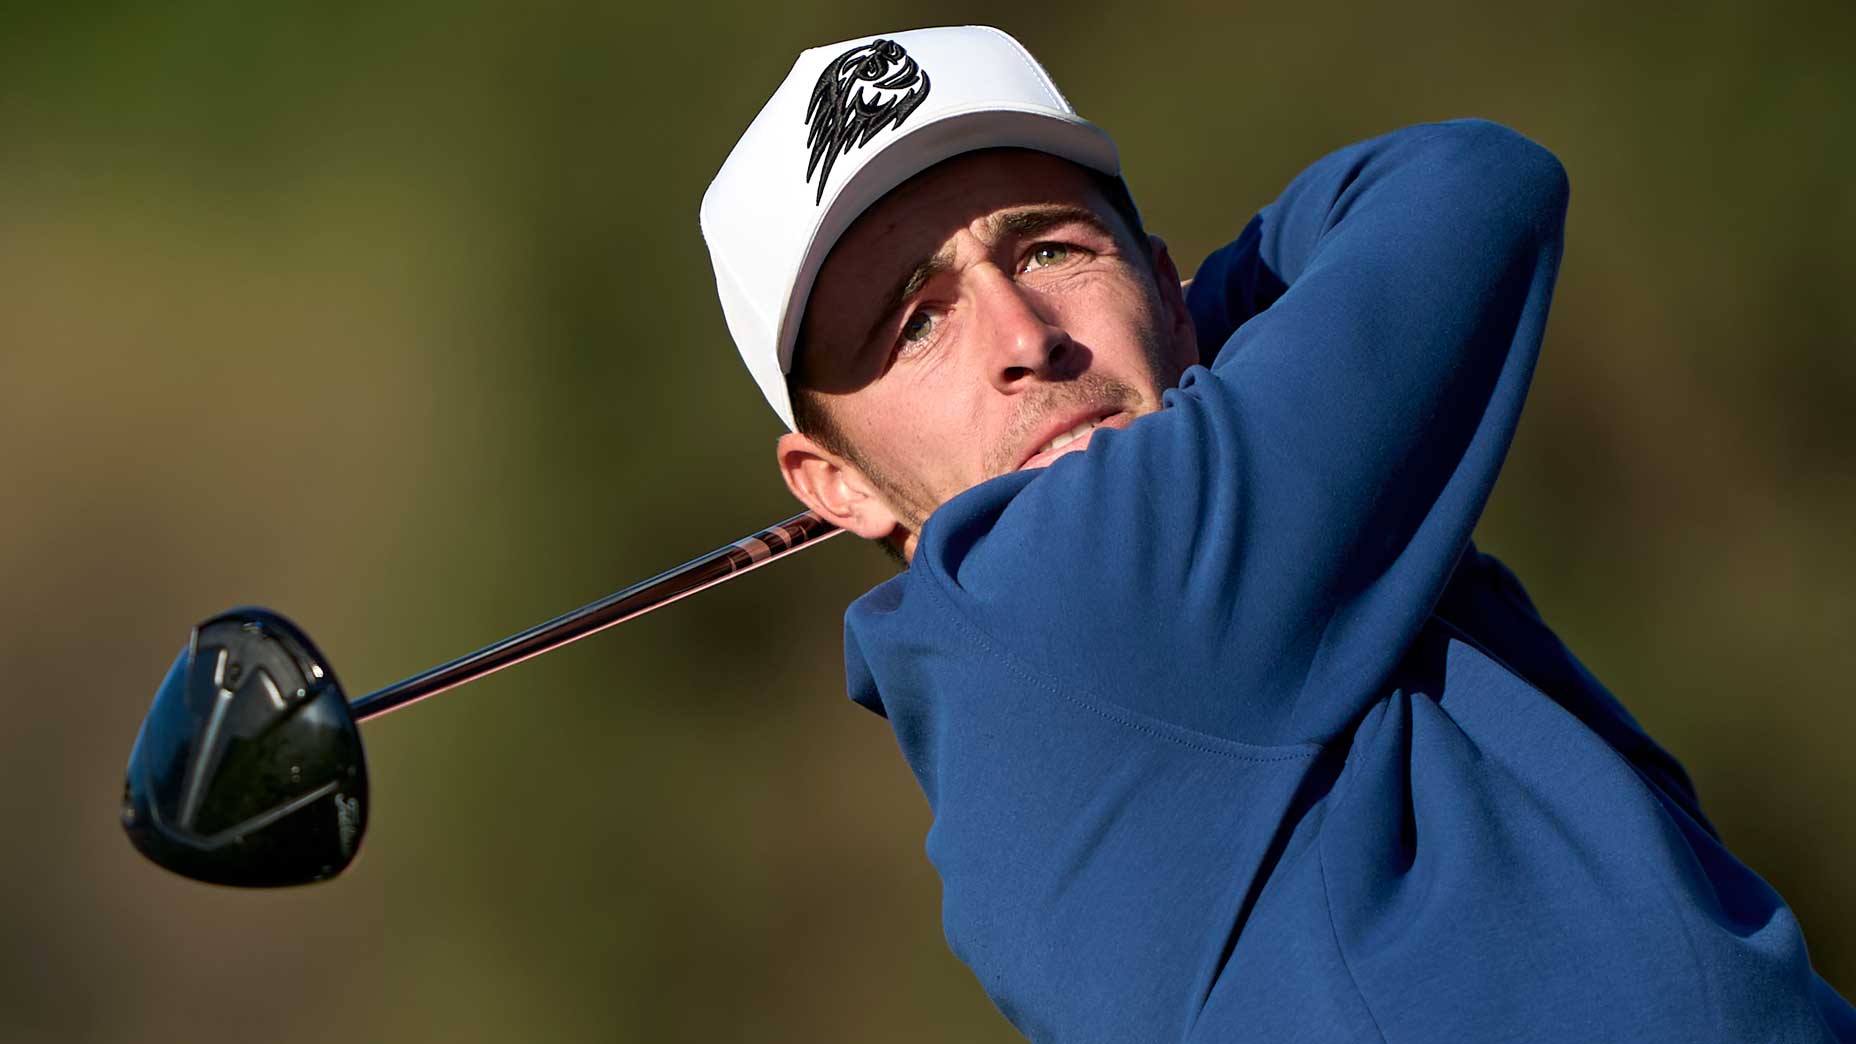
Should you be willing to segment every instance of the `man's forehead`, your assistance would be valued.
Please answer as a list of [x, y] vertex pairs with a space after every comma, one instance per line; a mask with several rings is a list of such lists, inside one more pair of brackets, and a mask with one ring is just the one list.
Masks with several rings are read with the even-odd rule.
[[[1022, 149], [992, 149], [955, 157], [914, 176], [867, 209], [841, 237], [823, 266], [828, 269], [841, 259], [857, 264], [904, 255], [911, 246], [919, 250], [925, 242], [937, 247], [963, 229], [973, 229], [984, 237], [1008, 231], [1002, 215], [1013, 209], [1051, 203], [1067, 203], [1086, 207], [1101, 206], [1092, 176], [1077, 164], [1048, 154]], [[854, 259], [845, 255], [868, 254]]]

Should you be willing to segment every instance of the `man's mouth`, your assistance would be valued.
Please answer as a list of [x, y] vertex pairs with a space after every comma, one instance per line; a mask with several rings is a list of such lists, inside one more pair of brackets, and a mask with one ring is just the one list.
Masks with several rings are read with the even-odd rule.
[[1075, 427], [1058, 435], [1043, 445], [1034, 450], [1034, 455], [1061, 448], [1076, 439], [1093, 430], [1100, 421], [1091, 419], [1080, 423]]
[[1123, 428], [1132, 421], [1134, 415], [1125, 411], [1112, 412], [1100, 410], [1080, 419], [1051, 435], [1033, 449], [1027, 458], [1019, 465], [1019, 469], [1047, 466], [1059, 456], [1086, 448], [1095, 430], [1102, 427]]

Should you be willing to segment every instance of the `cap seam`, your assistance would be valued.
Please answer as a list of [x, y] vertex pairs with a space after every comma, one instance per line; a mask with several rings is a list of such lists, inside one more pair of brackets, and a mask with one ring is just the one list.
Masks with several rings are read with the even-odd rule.
[[1061, 108], [1069, 110], [1071, 115], [1075, 115], [1074, 107], [1067, 98], [1057, 87], [1046, 71], [1033, 60], [1020, 42], [996, 27], [990, 26], [973, 26], [990, 33], [1004, 41], [1008, 48], [1058, 102]]

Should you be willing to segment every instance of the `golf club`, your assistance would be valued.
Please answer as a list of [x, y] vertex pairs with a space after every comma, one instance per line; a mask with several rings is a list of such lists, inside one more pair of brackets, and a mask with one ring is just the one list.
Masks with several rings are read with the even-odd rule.
[[130, 839], [145, 856], [171, 871], [206, 882], [251, 887], [301, 884], [333, 877], [351, 862], [365, 830], [368, 790], [358, 723], [474, 680], [638, 616], [770, 562], [842, 530], [806, 511], [657, 576], [544, 623], [349, 702], [326, 659], [298, 627], [274, 611], [253, 606], [229, 610], [199, 624], [158, 690], [130, 753], [121, 816]]

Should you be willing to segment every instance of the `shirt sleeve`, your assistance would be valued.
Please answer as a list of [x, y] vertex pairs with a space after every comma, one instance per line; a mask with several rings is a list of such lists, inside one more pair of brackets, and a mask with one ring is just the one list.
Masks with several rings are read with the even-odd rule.
[[997, 478], [946, 503], [925, 525], [913, 567], [966, 621], [1037, 672], [1078, 691], [1176, 725], [1245, 743], [1319, 742], [1334, 736], [1381, 687], [1442, 591], [1493, 485], [1525, 398], [1558, 270], [1567, 184], [1554, 156], [1518, 134], [1483, 120], [1417, 126], [1343, 149], [1315, 163], [1196, 273], [1189, 299], [1209, 367], [1193, 367], [1165, 398], [1166, 408], [1119, 431], [1099, 430], [1086, 451], [1060, 457], [1050, 468]]

